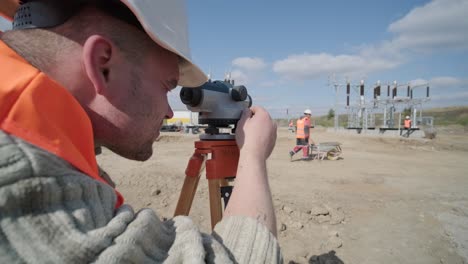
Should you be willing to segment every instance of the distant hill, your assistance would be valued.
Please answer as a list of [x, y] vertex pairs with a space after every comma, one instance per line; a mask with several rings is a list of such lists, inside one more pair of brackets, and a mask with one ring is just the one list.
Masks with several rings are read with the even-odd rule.
[[457, 107], [450, 107], [438, 108], [428, 109], [422, 112], [424, 116], [433, 116], [435, 125], [436, 126], [457, 125], [468, 126], [468, 106], [461, 106]]
[[[434, 117], [434, 125], [437, 126], [460, 125], [466, 127], [468, 126], [468, 106], [457, 106], [455, 107], [448, 107], [427, 109], [423, 110], [423, 116], [430, 116]], [[334, 118], [330, 118], [326, 115], [322, 116], [314, 117], [316, 126], [331, 127], [334, 125]], [[347, 126], [347, 115], [340, 114], [339, 117], [339, 126]], [[288, 120], [284, 119], [277, 119], [278, 124], [281, 126], [288, 126]]]

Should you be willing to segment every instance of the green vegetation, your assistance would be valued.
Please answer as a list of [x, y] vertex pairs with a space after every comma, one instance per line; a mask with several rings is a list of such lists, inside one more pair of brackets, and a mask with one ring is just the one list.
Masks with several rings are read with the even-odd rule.
[[330, 109], [327, 116], [328, 119], [331, 119], [335, 117], [335, 111], [332, 109]]
[[452, 107], [440, 108], [430, 109], [423, 111], [423, 116], [430, 116], [434, 117], [434, 122], [435, 126], [439, 126], [456, 125], [468, 126], [468, 107], [464, 106], [465, 107]]
[[405, 108], [402, 113], [402, 116], [403, 120], [406, 116], [410, 116], [411, 117], [412, 115], [411, 108]]
[[[329, 127], [333, 127], [334, 125], [334, 118], [335, 114], [333, 111], [333, 114], [330, 118], [330, 111], [327, 115], [316, 117], [311, 118], [315, 120], [315, 125], [318, 126]], [[338, 118], [339, 126], [346, 126], [347, 124], [347, 115], [339, 115]]]

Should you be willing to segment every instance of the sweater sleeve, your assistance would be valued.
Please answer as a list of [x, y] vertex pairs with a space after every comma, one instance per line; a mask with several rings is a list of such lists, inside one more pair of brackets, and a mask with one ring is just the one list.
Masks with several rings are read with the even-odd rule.
[[216, 225], [212, 234], [213, 238], [220, 242], [228, 250], [230, 255], [238, 263], [282, 263], [283, 261], [278, 242], [271, 232], [261, 223], [249, 217], [237, 216], [232, 216], [224, 219]]
[[277, 263], [282, 261], [277, 241], [265, 227], [253, 219], [242, 217], [229, 217], [219, 222], [212, 234], [203, 234], [189, 217], [181, 216], [162, 222], [153, 210], [145, 209], [135, 213], [130, 206], [124, 205], [114, 211], [116, 196], [112, 188], [77, 171], [67, 163], [55, 156], [19, 140], [13, 140], [0, 132], [0, 263], [170, 263]]

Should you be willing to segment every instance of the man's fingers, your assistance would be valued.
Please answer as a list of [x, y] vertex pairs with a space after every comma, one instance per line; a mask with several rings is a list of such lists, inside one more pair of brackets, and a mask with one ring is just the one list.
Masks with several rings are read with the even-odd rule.
[[242, 117], [246, 119], [251, 117], [253, 113], [253, 111], [249, 108], [245, 108], [247, 109], [244, 109], [242, 113]]
[[271, 119], [268, 113], [263, 107], [258, 106], [254, 106], [250, 108], [252, 112], [252, 116], [256, 115], [258, 119], [263, 119], [267, 117], [267, 118]]
[[252, 115], [256, 114], [257, 113], [261, 113], [259, 112], [265, 111], [262, 107], [256, 106], [252, 106], [250, 109], [252, 113]]
[[249, 108], [247, 108], [243, 110], [241, 119], [245, 122], [248, 119], [252, 117], [253, 113]]
[[251, 117], [252, 114], [249, 108], [245, 108], [247, 109], [244, 109], [241, 115], [241, 117], [237, 124], [237, 127], [243, 127], [243, 126], [247, 120], [247, 119]]
[[253, 106], [251, 108], [250, 106], [250, 110], [252, 111], [252, 113], [258, 112], [257, 111], [261, 108], [257, 106]]

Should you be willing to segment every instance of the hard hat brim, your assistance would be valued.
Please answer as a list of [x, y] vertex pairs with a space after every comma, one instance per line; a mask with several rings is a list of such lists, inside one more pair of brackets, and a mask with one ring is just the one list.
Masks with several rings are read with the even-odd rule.
[[[173, 0], [169, 1], [143, 0], [121, 0], [133, 13], [139, 21], [150, 38], [162, 47], [174, 53], [180, 57], [179, 66], [179, 78], [178, 85], [186, 87], [199, 87], [209, 79], [200, 68], [192, 62], [188, 45], [188, 34], [185, 10], [181, 1]], [[156, 6], [154, 2], [158, 2], [157, 9]]]
[[179, 62], [179, 79], [178, 84], [179, 86], [188, 87], [198, 87], [204, 84], [204, 83], [208, 81], [208, 78], [202, 70], [195, 64], [194, 63], [178, 54], [182, 58]]

